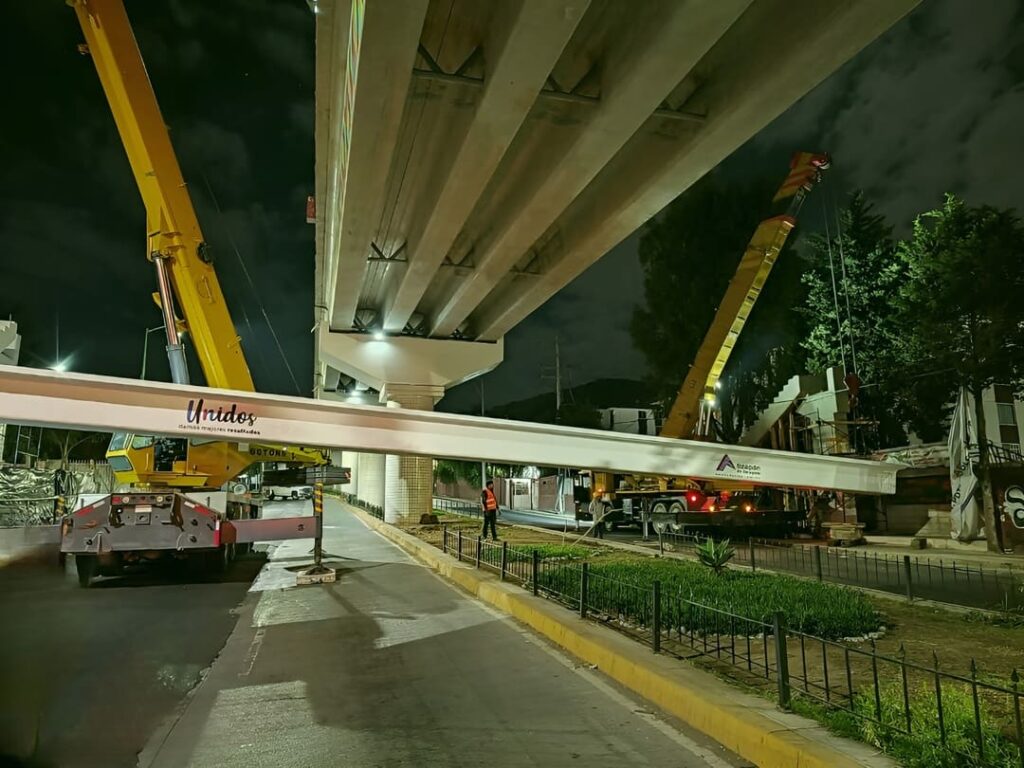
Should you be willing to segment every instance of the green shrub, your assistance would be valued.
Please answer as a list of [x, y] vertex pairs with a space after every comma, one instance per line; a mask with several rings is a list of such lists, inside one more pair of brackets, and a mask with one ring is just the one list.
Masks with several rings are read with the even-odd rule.
[[[858, 592], [837, 586], [778, 575], [728, 571], [719, 576], [695, 562], [652, 558], [628, 562], [595, 562], [590, 565], [588, 604], [595, 609], [640, 625], [648, 624], [651, 607], [651, 587], [656, 580], [662, 584], [662, 625], [667, 629], [683, 628], [688, 631], [715, 633], [760, 634], [765, 628], [754, 624], [745, 625], [724, 615], [692, 606], [687, 601], [770, 624], [775, 613], [782, 611], [790, 628], [828, 639], [860, 636], [880, 629], [881, 619], [866, 598]], [[542, 587], [562, 593], [572, 600], [579, 599], [579, 567], [567, 566], [542, 569], [538, 580]]]
[[709, 538], [696, 547], [699, 563], [711, 569], [718, 575], [725, 569], [728, 563], [735, 556], [735, 550], [728, 539], [718, 541]]
[[980, 706], [984, 756], [979, 755], [972, 695], [966, 687], [948, 683], [943, 686], [943, 709], [946, 745], [942, 744], [934, 688], [926, 683], [910, 688], [911, 735], [900, 733], [898, 729], [905, 729], [905, 716], [902, 684], [894, 683], [881, 690], [881, 725], [873, 720], [877, 717], [873, 691], [862, 692], [854, 698], [854, 714], [844, 710], [827, 710], [799, 699], [795, 702], [797, 711], [824, 722], [840, 734], [862, 740], [893, 756], [906, 768], [1020, 768], [1020, 748], [1001, 734], [998, 724], [983, 699]]

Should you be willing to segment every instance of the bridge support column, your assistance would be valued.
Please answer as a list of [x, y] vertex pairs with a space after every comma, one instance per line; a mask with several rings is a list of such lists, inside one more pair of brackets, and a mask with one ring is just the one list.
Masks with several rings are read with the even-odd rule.
[[360, 453], [358, 457], [358, 498], [367, 504], [379, 507], [384, 506], [385, 464], [385, 458], [382, 454]]
[[[448, 388], [491, 370], [502, 361], [503, 342], [482, 343], [443, 339], [330, 332], [321, 330], [318, 337], [319, 362], [377, 391], [380, 402], [390, 407], [432, 410]], [[390, 522], [418, 521], [422, 514], [430, 512], [433, 483], [433, 461], [429, 458], [389, 455], [385, 457], [362, 453], [358, 468], [359, 497], [368, 503], [384, 507], [386, 520]], [[377, 462], [381, 462], [380, 471], [384, 478], [381, 500], [375, 503], [375, 491], [368, 490], [371, 475], [376, 484]]]
[[[433, 474], [433, 459], [389, 454], [385, 460], [385, 499], [384, 504], [385, 520], [392, 523], [419, 522], [421, 515], [432, 512]], [[421, 410], [431, 410], [444, 393], [444, 387], [433, 385], [388, 385], [381, 390], [380, 399], [386, 402], [388, 407], [411, 408]]]

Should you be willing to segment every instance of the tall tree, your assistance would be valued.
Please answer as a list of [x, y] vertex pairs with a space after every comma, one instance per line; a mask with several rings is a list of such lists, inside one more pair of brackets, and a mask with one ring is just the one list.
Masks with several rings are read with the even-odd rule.
[[947, 195], [942, 207], [917, 217], [911, 238], [900, 245], [899, 253], [909, 277], [900, 292], [902, 329], [900, 349], [925, 376], [910, 379], [906, 398], [913, 402], [919, 394], [952, 402], [959, 388], [964, 387], [973, 396], [978, 437], [979, 498], [989, 550], [998, 550], [999, 544], [991, 482], [990, 455], [982, 397], [984, 390], [996, 383], [1011, 384], [1018, 393], [1024, 389], [1024, 259], [1024, 226], [1012, 212], [987, 206], [971, 207], [952, 195]]
[[905, 266], [897, 255], [891, 228], [859, 191], [852, 195], [847, 206], [826, 224], [826, 232], [809, 236], [805, 250], [810, 265], [802, 277], [807, 290], [803, 311], [810, 327], [802, 343], [807, 352], [807, 367], [810, 372], [820, 372], [836, 366], [842, 366], [847, 373], [855, 373], [865, 387], [859, 395], [859, 414], [878, 422], [878, 441], [885, 446], [904, 443], [905, 435], [901, 421], [892, 414], [892, 387], [898, 383], [891, 373], [905, 368], [894, 355], [894, 338], [898, 336], [897, 307], [900, 287], [905, 280]]
[[[631, 325], [633, 339], [648, 361], [655, 397], [668, 406], [675, 396], [713, 318], [719, 302], [758, 223], [770, 214], [775, 182], [769, 178], [745, 185], [725, 183], [713, 174], [703, 178], [647, 224], [640, 241], [639, 256], [644, 275], [646, 303], [635, 310]], [[769, 348], [793, 346], [792, 329], [775, 321], [785, 314], [787, 321], [799, 321], [783, 307], [781, 313], [761, 309], [759, 302], [729, 363], [723, 383], [723, 402], [728, 400], [727, 422], [740, 429], [751, 419], [754, 397], [773, 396], [781, 385], [756, 383]], [[781, 304], [793, 306], [792, 289], [799, 290], [800, 264], [787, 246], [774, 270], [762, 299], [767, 304], [774, 304], [773, 294]], [[797, 370], [782, 373], [780, 368], [773, 377], [788, 376]], [[763, 332], [775, 322], [776, 326], [771, 333]]]

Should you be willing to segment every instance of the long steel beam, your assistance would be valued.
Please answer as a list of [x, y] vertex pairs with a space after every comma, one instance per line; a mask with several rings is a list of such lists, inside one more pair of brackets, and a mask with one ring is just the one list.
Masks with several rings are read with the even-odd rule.
[[678, 475], [715, 480], [732, 479], [766, 485], [839, 490], [875, 494], [895, 493], [896, 472], [901, 465], [502, 420], [414, 410], [394, 409], [113, 378], [0, 366], [0, 422], [210, 439], [221, 438], [347, 449], [358, 451], [537, 465], [574, 467], [660, 475]]

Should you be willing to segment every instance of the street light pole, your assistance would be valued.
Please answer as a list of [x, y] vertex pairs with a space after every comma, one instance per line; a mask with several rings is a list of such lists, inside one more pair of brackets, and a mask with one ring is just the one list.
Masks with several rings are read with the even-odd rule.
[[148, 350], [148, 340], [151, 333], [163, 330], [165, 329], [165, 324], [157, 327], [151, 328], [146, 330], [144, 338], [144, 348], [143, 352], [140, 379], [145, 380], [146, 378], [146, 370]]

